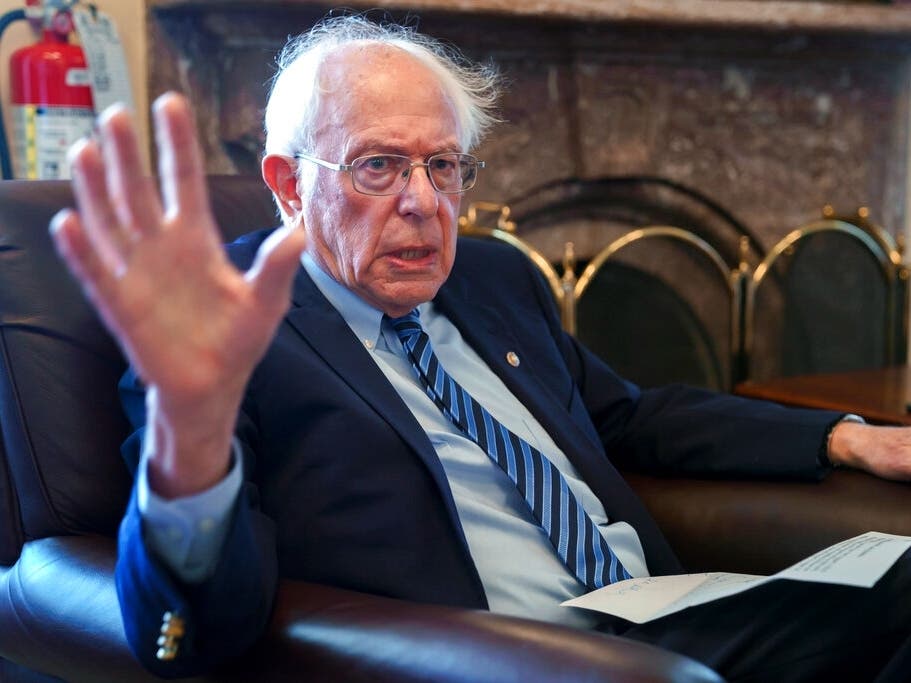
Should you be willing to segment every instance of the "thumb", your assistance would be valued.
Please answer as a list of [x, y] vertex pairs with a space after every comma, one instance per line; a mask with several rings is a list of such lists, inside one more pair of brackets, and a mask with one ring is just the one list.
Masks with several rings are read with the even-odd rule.
[[260, 246], [253, 264], [244, 276], [252, 286], [255, 297], [266, 307], [287, 307], [290, 294], [291, 283], [300, 264], [300, 256], [306, 244], [306, 232], [299, 227], [283, 226], [274, 231]]

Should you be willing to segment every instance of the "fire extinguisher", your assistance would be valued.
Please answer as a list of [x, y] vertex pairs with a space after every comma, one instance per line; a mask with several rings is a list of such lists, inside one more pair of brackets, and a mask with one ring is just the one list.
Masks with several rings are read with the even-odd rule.
[[[71, 8], [79, 0], [26, 0], [25, 16], [41, 35], [39, 43], [21, 48], [12, 54], [10, 64], [11, 113], [13, 135], [12, 168], [17, 178], [40, 179], [68, 178], [67, 151], [74, 142], [92, 131], [94, 112], [90, 76], [82, 48], [68, 41], [74, 30]], [[8, 169], [4, 168], [4, 177], [9, 177]]]

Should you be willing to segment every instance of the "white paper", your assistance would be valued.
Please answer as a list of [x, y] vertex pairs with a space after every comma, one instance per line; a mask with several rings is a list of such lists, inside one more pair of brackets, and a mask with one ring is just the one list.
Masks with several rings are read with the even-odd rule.
[[911, 537], [869, 532], [829, 547], [770, 577], [718, 572], [632, 579], [616, 583], [563, 603], [564, 606], [581, 607], [614, 615], [636, 623], [642, 623], [668, 615], [686, 608], [716, 600], [746, 591], [774, 580], [786, 579], [867, 587], [872, 587], [911, 545]]
[[881, 577], [911, 545], [911, 537], [900, 536], [876, 532], [870, 532], [841, 542], [816, 553], [773, 576], [780, 578], [867, 587], [872, 587]]

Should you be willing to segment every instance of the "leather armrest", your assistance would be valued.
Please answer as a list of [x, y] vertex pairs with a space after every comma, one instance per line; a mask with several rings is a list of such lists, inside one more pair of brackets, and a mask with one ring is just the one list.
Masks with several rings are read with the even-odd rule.
[[[721, 681], [711, 670], [687, 658], [640, 643], [540, 622], [493, 615], [485, 612], [416, 604], [300, 582], [282, 581], [269, 629], [253, 650], [215, 674], [196, 681], [334, 681], [384, 683], [417, 681], [491, 683], [522, 681]], [[143, 671], [129, 651], [122, 628], [113, 578], [115, 547], [113, 539], [83, 536], [44, 539], [27, 543], [17, 564], [0, 572], [0, 656], [70, 681], [133, 683], [160, 680]]]
[[822, 482], [800, 482], [725, 480], [665, 479], [626, 472], [626, 478], [644, 501], [688, 571], [727, 571], [761, 574], [772, 574], [836, 542], [870, 531], [877, 531], [911, 536], [911, 484], [886, 481], [859, 471], [834, 470]]
[[0, 657], [74, 683], [118, 681], [142, 683], [161, 680], [145, 672], [131, 654], [125, 639], [113, 577], [115, 550], [115, 540], [99, 536], [48, 537], [26, 543], [16, 564], [8, 568], [0, 568]]
[[[268, 680], [297, 681], [304, 670], [316, 681], [344, 680], [348, 683], [393, 683], [429, 681], [436, 683], [502, 683], [518, 681], [564, 682], [595, 681], [721, 681], [717, 675], [699, 663], [679, 655], [631, 640], [529, 620], [495, 615], [485, 612], [405, 602], [310, 584], [286, 582], [280, 588], [278, 603], [269, 634], [259, 645], [260, 660], [269, 661], [276, 677]], [[243, 672], [236, 680], [245, 680]]]
[[[306, 674], [314, 680], [383, 681], [454, 681], [718, 680], [710, 671], [685, 658], [624, 639], [481, 612], [415, 604], [287, 580], [281, 584], [269, 630], [252, 652], [206, 681], [296, 681]], [[911, 485], [883, 481], [859, 472], [836, 471], [820, 483], [659, 479], [636, 474], [628, 477], [691, 570], [723, 570], [770, 574], [832, 543], [871, 529], [911, 536]], [[113, 539], [83, 536], [41, 539], [27, 543], [17, 564], [0, 571], [0, 656], [75, 682], [143, 682], [157, 680], [140, 668], [126, 646], [112, 575], [116, 556]]]

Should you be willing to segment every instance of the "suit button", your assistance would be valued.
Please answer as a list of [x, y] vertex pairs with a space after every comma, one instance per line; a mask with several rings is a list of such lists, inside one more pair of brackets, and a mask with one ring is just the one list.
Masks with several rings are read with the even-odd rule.
[[185, 624], [183, 619], [177, 613], [168, 611], [163, 614], [159, 637], [156, 643], [159, 647], [156, 653], [156, 658], [161, 661], [171, 661], [176, 658], [179, 648], [180, 640], [183, 636], [185, 632]]

